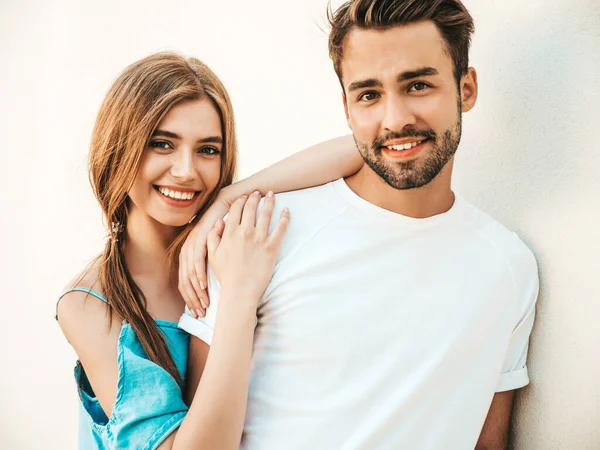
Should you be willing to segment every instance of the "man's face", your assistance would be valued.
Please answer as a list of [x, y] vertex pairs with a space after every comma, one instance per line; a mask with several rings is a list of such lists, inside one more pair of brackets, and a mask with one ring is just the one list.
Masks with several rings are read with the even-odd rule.
[[461, 134], [461, 112], [472, 108], [476, 98], [476, 74], [472, 68], [466, 78], [467, 94], [474, 92], [468, 99], [461, 99], [453, 72], [453, 64], [441, 35], [433, 22], [422, 22], [396, 27], [383, 31], [354, 29], [347, 36], [341, 66], [345, 108], [348, 122], [364, 160], [386, 183], [396, 189], [411, 189], [426, 185], [432, 181], [453, 157], [459, 143]]

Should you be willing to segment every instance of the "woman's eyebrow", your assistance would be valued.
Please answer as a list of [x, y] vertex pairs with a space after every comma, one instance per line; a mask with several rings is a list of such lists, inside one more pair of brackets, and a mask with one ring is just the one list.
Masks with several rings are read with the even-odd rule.
[[[179, 140], [182, 140], [182, 137], [174, 132], [163, 130], [158, 129], [153, 133], [152, 137], [166, 137]], [[208, 136], [210, 137], [202, 138], [197, 140], [198, 143], [213, 143], [222, 144], [223, 140], [221, 136]]]

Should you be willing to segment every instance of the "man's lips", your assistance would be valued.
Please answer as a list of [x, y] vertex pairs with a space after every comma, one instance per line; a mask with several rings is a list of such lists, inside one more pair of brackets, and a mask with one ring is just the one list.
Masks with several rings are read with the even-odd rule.
[[424, 139], [422, 138], [415, 140], [412, 138], [414, 140], [404, 140], [405, 142], [397, 144], [395, 143], [380, 147], [381, 150], [384, 154], [393, 159], [405, 159], [414, 156], [422, 150], [425, 146], [429, 139]]
[[381, 148], [387, 148], [391, 150], [395, 150], [399, 151], [404, 150], [408, 150], [420, 144], [429, 139], [422, 137], [410, 137], [408, 138], [398, 139], [387, 141]]

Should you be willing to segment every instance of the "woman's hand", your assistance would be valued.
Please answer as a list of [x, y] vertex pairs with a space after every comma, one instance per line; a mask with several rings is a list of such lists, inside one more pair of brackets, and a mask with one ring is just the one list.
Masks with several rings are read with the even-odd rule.
[[207, 246], [207, 236], [217, 221], [225, 216], [229, 210], [231, 203], [223, 196], [219, 196], [211, 206], [203, 215], [187, 238], [181, 250], [179, 257], [179, 281], [178, 288], [187, 306], [195, 318], [204, 316], [209, 305], [209, 298], [206, 290], [207, 284], [206, 266]]
[[257, 209], [261, 196], [258, 191], [251, 195], [241, 197], [232, 204], [226, 223], [220, 218], [208, 236], [208, 260], [219, 282], [222, 292], [228, 292], [228, 298], [238, 298], [246, 303], [250, 299], [253, 304], [244, 306], [256, 307], [272, 276], [283, 237], [289, 224], [290, 214], [286, 207], [282, 212], [279, 222], [271, 234], [268, 234], [275, 201], [273, 193], [269, 191], [257, 218]]

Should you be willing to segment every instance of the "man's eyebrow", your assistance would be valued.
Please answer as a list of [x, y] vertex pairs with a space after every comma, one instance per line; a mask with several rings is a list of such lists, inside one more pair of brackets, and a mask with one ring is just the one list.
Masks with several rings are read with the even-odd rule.
[[376, 87], [380, 87], [379, 88], [383, 87], [382, 83], [378, 80], [374, 79], [365, 79], [367, 80], [363, 80], [352, 82], [348, 87], [348, 92], [351, 92], [360, 89]]
[[426, 76], [430, 76], [439, 75], [439, 71], [432, 67], [424, 67], [418, 69], [404, 72], [398, 75], [397, 82], [401, 82], [412, 79]]
[[[398, 75], [397, 80], [398, 83], [408, 80], [421, 77], [439, 75], [439, 71], [432, 67], [425, 67], [413, 70], [406, 71]], [[382, 83], [378, 79], [370, 78], [372, 79], [361, 80], [350, 83], [348, 87], [348, 93], [356, 90], [375, 87], [379, 88], [383, 87]]]
[[[166, 137], [174, 139], [182, 140], [181, 136], [175, 133], [169, 131], [157, 129], [153, 134], [152, 137]], [[208, 136], [210, 137], [203, 138], [198, 140], [197, 143], [211, 143], [222, 144], [223, 140], [221, 136]]]

